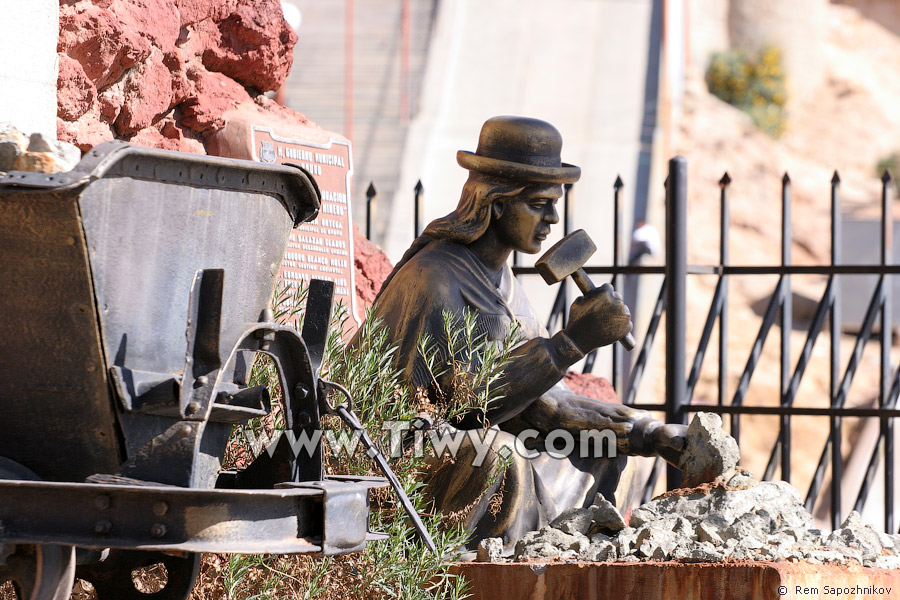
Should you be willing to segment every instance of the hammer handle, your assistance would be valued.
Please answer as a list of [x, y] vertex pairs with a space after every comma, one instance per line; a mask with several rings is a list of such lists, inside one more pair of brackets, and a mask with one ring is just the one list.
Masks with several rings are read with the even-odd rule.
[[[595, 287], [583, 268], [578, 268], [571, 276], [583, 294], [587, 295], [588, 294], [595, 289]], [[636, 340], [630, 331], [627, 335], [618, 341], [628, 351], [632, 351], [636, 345]]]

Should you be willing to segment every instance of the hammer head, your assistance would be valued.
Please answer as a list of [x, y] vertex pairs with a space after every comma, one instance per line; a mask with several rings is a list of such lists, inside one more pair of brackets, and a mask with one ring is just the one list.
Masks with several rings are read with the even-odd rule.
[[581, 268], [596, 251], [596, 246], [584, 230], [580, 229], [564, 237], [555, 244], [536, 261], [535, 266], [547, 284], [553, 284], [557, 283]]

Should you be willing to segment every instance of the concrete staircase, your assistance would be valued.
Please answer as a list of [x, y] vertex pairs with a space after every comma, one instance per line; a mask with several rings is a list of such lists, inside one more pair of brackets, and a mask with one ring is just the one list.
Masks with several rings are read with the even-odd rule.
[[[392, 208], [389, 204], [395, 193], [400, 171], [400, 163], [409, 122], [418, 109], [421, 84], [437, 0], [291, 0], [302, 12], [302, 21], [298, 33], [299, 40], [294, 52], [294, 66], [286, 84], [285, 105], [305, 115], [323, 128], [349, 137], [352, 142], [354, 172], [351, 193], [355, 221], [363, 230], [365, 225], [365, 190], [373, 181], [378, 193], [378, 206], [374, 237], [377, 241]], [[346, 60], [347, 9], [352, 10], [352, 122], [348, 123]], [[408, 78], [403, 78], [403, 5], [408, 8], [409, 35]], [[409, 195], [411, 212], [413, 192], [410, 188]]]

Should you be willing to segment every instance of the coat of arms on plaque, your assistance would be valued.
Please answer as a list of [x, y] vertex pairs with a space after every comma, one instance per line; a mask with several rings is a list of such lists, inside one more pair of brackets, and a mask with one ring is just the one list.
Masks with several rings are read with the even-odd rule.
[[276, 152], [274, 142], [261, 141], [261, 145], [259, 155], [261, 162], [268, 163], [276, 163]]

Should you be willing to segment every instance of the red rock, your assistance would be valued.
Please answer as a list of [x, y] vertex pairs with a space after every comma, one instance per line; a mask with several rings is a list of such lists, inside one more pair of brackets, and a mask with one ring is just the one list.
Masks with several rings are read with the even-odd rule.
[[96, 101], [97, 91], [93, 84], [85, 73], [80, 63], [64, 54], [59, 54], [59, 71], [57, 89], [58, 117], [69, 120], [76, 120], [87, 112]]
[[224, 114], [235, 107], [241, 101], [249, 101], [250, 97], [244, 88], [231, 79], [219, 73], [211, 73], [201, 69], [190, 69], [187, 74], [193, 84], [194, 92], [192, 96], [182, 104], [183, 124], [194, 131], [208, 134], [221, 129], [224, 125]]
[[576, 394], [608, 402], [619, 404], [621, 403], [616, 394], [615, 390], [611, 384], [606, 378], [600, 377], [590, 374], [578, 373], [570, 371], [565, 376], [564, 381], [570, 388]]
[[68, 121], [57, 117], [57, 138], [61, 141], [72, 143], [84, 152], [101, 143], [115, 139], [117, 139], [109, 123], [102, 122], [99, 117], [99, 111], [95, 106], [90, 112], [75, 121]]
[[202, 142], [182, 137], [169, 137], [155, 128], [148, 128], [140, 131], [136, 135], [129, 139], [131, 143], [147, 147], [201, 154], [206, 154]]
[[116, 0], [111, 4], [109, 9], [127, 31], [135, 32], [164, 53], [173, 52], [180, 33], [180, 26], [179, 19], [172, 19], [177, 13], [176, 5], [174, 0]]
[[67, 55], [81, 64], [86, 75], [94, 84], [99, 91], [119, 79], [124, 72], [149, 56], [151, 45], [148, 41], [133, 31], [126, 29], [123, 23], [110, 11], [98, 6], [81, 4], [60, 7], [60, 33], [58, 43], [58, 51]]
[[[262, 91], [276, 90], [280, 88], [289, 73], [293, 58], [293, 48], [297, 41], [297, 36], [284, 19], [280, 4], [269, 0], [247, 0], [238, 4], [228, 18], [217, 23], [218, 43], [208, 44], [202, 56], [203, 63], [209, 70], [220, 72], [246, 85]], [[215, 32], [205, 29], [210, 41], [216, 40]]]
[[358, 227], [354, 223], [353, 230], [353, 236], [355, 271], [355, 279], [357, 295], [366, 309], [373, 303], [384, 281], [394, 268], [382, 250], [372, 243], [360, 232]]
[[123, 90], [123, 81], [122, 84], [117, 84], [106, 88], [98, 97], [98, 102], [100, 113], [104, 121], [108, 123], [113, 123], [120, 113], [125, 101]]
[[150, 58], [133, 69], [128, 73], [123, 90], [124, 102], [121, 112], [115, 122], [116, 131], [122, 135], [130, 135], [153, 124], [173, 107], [172, 78], [170, 71], [163, 62], [162, 54], [155, 48]]
[[179, 12], [181, 26], [184, 27], [208, 19], [220, 20], [226, 17], [233, 10], [237, 3], [237, 0], [175, 0], [175, 4]]

